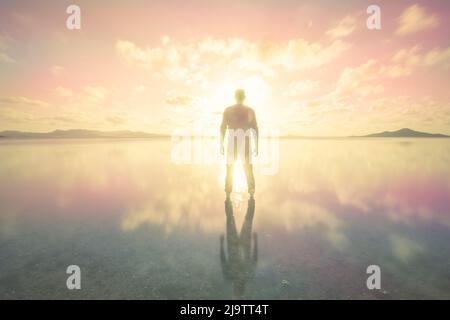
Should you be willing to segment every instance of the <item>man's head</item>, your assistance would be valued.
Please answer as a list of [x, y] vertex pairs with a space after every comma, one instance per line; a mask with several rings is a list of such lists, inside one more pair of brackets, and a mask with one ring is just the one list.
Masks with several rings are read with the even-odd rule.
[[235, 98], [238, 103], [242, 103], [245, 99], [246, 95], [245, 97], [245, 91], [242, 89], [237, 89], [235, 92]]

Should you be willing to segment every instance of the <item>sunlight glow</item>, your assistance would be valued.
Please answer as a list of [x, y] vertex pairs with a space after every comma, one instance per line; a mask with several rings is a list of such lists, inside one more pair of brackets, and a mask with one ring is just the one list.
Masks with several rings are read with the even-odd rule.
[[[247, 193], [247, 183], [242, 161], [243, 160], [239, 159], [235, 162], [234, 166], [233, 175], [233, 193], [236, 194], [242, 194]], [[221, 187], [223, 187], [225, 183], [226, 175], [226, 167], [225, 165], [221, 167], [220, 173], [218, 177], [218, 182]]]
[[235, 164], [234, 166], [233, 175], [233, 191], [239, 193], [243, 193], [247, 191], [247, 183], [245, 173], [243, 168], [243, 164], [241, 160], [242, 159], [238, 159]]
[[213, 105], [214, 110], [220, 112], [226, 107], [235, 104], [234, 95], [235, 90], [241, 88], [245, 90], [246, 96], [245, 104], [255, 109], [256, 112], [259, 117], [270, 118], [271, 116], [268, 111], [269, 110], [271, 91], [270, 86], [262, 79], [256, 76], [244, 78], [241, 78], [237, 76], [226, 77], [221, 81], [211, 84], [210, 96], [205, 99], [205, 107], [211, 108]]

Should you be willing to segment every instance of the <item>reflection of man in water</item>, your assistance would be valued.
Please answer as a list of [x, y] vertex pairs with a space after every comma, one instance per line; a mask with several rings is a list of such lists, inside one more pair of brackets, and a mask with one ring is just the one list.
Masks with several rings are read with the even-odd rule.
[[255, 156], [258, 152], [258, 129], [255, 112], [249, 107], [244, 105], [245, 95], [244, 90], [240, 89], [235, 91], [236, 104], [225, 109], [221, 126], [221, 153], [224, 154], [224, 140], [225, 134], [228, 128], [227, 159], [227, 169], [225, 187], [225, 191], [228, 199], [233, 187], [233, 174], [234, 164], [239, 156], [243, 162], [249, 193], [252, 199], [255, 191], [255, 185], [252, 162], [251, 151], [251, 136], [255, 137], [253, 149]]
[[234, 297], [240, 300], [244, 294], [246, 283], [253, 277], [256, 268], [258, 255], [257, 238], [257, 234], [253, 232], [253, 252], [252, 249], [252, 226], [255, 207], [255, 199], [249, 199], [247, 211], [243, 225], [240, 234], [237, 233], [233, 212], [232, 203], [228, 198], [225, 202], [226, 220], [227, 247], [228, 259], [226, 257], [224, 245], [224, 236], [222, 235], [220, 239], [220, 255], [223, 274], [225, 279], [231, 281], [233, 285]]

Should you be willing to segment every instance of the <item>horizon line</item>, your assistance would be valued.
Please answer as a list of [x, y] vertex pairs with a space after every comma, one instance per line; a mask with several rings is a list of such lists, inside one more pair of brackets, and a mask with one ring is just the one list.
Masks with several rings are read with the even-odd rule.
[[[0, 138], [20, 139], [24, 139], [28, 138], [33, 139], [45, 138], [54, 139], [80, 139], [87, 138], [91, 139], [95, 138], [104, 139], [130, 139], [137, 138], [135, 139], [144, 138], [170, 138], [175, 136], [171, 134], [129, 130], [128, 129], [120, 130], [100, 130], [75, 128], [77, 129], [56, 129], [49, 131], [41, 132], [37, 131], [6, 130], [0, 131]], [[415, 137], [419, 138], [424, 137], [450, 137], [450, 135], [438, 133], [423, 132], [408, 128], [403, 128], [391, 131], [385, 131], [360, 135], [347, 135], [343, 136], [331, 135], [323, 135], [313, 136], [294, 134], [279, 135], [278, 138], [283, 139], [331, 139], [354, 138], [394, 137], [396, 136], [381, 136], [384, 134], [397, 133], [405, 130], [411, 133], [423, 134], [423, 136], [403, 136], [406, 137]], [[2, 134], [9, 133], [40, 135], [50, 135], [58, 132], [67, 133], [72, 131], [89, 132], [93, 133], [108, 134], [117, 134], [124, 133], [122, 134], [148, 135], [146, 136], [127, 136], [119, 137], [121, 136], [113, 137], [103, 136], [93, 137], [78, 137], [74, 136], [58, 137], [14, 137], [2, 136]], [[191, 135], [177, 135], [180, 136], [195, 138], [214, 138], [220, 135], [197, 135], [193, 134]], [[260, 136], [260, 138], [270, 138], [273, 136]]]

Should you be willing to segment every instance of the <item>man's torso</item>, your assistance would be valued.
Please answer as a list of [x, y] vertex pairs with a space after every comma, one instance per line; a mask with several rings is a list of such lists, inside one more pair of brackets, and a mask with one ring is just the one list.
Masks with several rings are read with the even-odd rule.
[[244, 105], [235, 105], [229, 107], [225, 110], [224, 117], [225, 115], [227, 125], [229, 129], [242, 129], [246, 130], [254, 127], [255, 119], [254, 111], [250, 108]]

